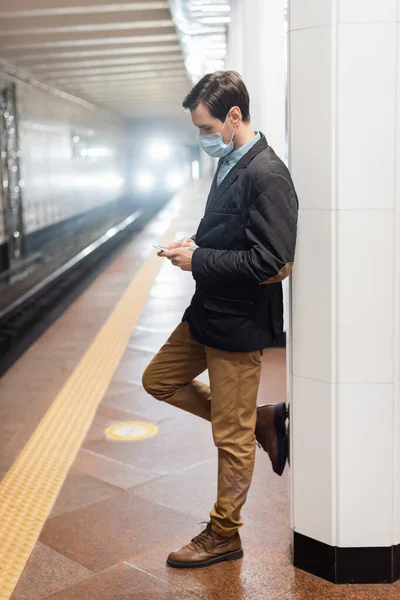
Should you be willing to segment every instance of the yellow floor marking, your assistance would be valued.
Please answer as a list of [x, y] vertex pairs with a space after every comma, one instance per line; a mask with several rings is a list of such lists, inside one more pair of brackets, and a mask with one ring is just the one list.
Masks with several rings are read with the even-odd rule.
[[121, 441], [130, 441], [147, 439], [156, 435], [159, 431], [158, 427], [152, 424], [143, 422], [133, 421], [135, 422], [126, 422], [116, 423], [112, 425], [105, 430], [106, 437], [110, 439]]
[[[70, 468], [92, 423], [98, 407], [120, 362], [133, 330], [141, 314], [162, 262], [154, 251], [137, 273], [105, 323], [56, 398], [0, 485], [0, 600], [8, 600], [14, 589], [64, 482]], [[162, 245], [173, 239], [182, 217], [182, 212], [161, 239], [156, 241]]]

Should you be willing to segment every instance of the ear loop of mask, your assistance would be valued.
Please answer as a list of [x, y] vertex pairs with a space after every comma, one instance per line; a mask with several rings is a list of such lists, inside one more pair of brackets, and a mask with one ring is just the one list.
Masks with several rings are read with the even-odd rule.
[[[237, 126], [234, 126], [233, 132], [231, 138], [229, 143], [228, 141], [228, 145], [233, 142], [234, 137], [236, 132]], [[229, 111], [228, 113], [225, 120], [222, 128], [220, 134], [223, 141], [222, 134], [223, 130], [226, 124], [229, 115]]]

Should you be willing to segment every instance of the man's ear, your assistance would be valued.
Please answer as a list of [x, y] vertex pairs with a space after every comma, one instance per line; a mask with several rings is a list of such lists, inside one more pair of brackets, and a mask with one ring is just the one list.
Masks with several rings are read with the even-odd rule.
[[232, 125], [236, 127], [242, 122], [243, 118], [242, 119], [242, 114], [240, 108], [235, 106], [231, 110], [229, 114], [229, 119]]

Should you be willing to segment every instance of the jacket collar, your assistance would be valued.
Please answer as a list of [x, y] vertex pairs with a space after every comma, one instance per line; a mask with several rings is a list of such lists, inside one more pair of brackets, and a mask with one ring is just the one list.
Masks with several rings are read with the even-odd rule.
[[236, 166], [239, 169], [247, 168], [250, 163], [257, 155], [268, 147], [268, 143], [266, 138], [263, 133], [259, 132], [261, 137], [254, 145], [238, 162]]
[[268, 147], [268, 143], [264, 135], [260, 131], [261, 138], [238, 162], [231, 170], [218, 187], [217, 184], [217, 176], [219, 168], [223, 160], [219, 160], [217, 171], [213, 180], [206, 208], [206, 212], [212, 208], [214, 208], [222, 197], [237, 179], [241, 170], [246, 168], [257, 155]]

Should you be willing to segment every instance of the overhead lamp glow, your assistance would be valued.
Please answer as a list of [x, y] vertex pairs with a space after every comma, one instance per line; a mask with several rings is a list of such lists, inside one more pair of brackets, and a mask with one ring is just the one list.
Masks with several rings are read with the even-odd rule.
[[222, 49], [208, 48], [209, 49], [205, 49], [204, 52], [207, 56], [210, 56], [218, 58], [225, 58], [226, 54], [226, 49]]
[[209, 16], [211, 17], [206, 17], [199, 19], [199, 22], [203, 24], [226, 24], [230, 23], [231, 19], [229, 16]]
[[203, 55], [199, 52], [193, 52], [189, 54], [189, 55], [186, 61], [186, 65], [190, 73], [194, 75], [201, 75], [203, 71]]
[[140, 189], [144, 190], [148, 190], [152, 188], [154, 184], [154, 179], [150, 172], [143, 172], [139, 174], [137, 182]]
[[229, 12], [230, 10], [230, 6], [228, 5], [214, 4], [202, 4], [198, 6], [197, 10], [199, 10], [202, 12]]
[[184, 178], [182, 174], [179, 172], [172, 172], [167, 175], [167, 185], [170, 190], [175, 190], [179, 189], [183, 186], [184, 182]]
[[119, 189], [123, 186], [124, 182], [123, 178], [113, 173], [107, 173], [103, 176], [98, 178], [97, 184], [103, 189], [106, 188], [106, 189], [115, 190]]
[[105, 157], [110, 156], [113, 154], [112, 150], [108, 148], [104, 148], [100, 147], [101, 148], [89, 148], [87, 151], [87, 155], [91, 157]]
[[227, 1], [223, 0], [219, 2], [215, 0], [191, 0], [191, 5], [196, 7], [203, 6], [217, 5], [219, 6], [223, 5], [225, 6], [229, 5], [229, 0]]
[[221, 41], [216, 41], [211, 43], [206, 46], [210, 49], [217, 50], [217, 49], [221, 50], [225, 50], [227, 49], [227, 45], [225, 42]]
[[216, 71], [224, 68], [224, 64], [225, 64], [223, 60], [208, 60], [207, 63], [209, 69], [214, 70]]
[[191, 170], [192, 168], [192, 178], [195, 182], [196, 181], [200, 179], [200, 165], [198, 160], [194, 160], [196, 161], [192, 161]]
[[151, 159], [156, 161], [163, 160], [169, 158], [171, 153], [171, 149], [169, 145], [164, 142], [154, 142], [149, 149], [149, 154]]

